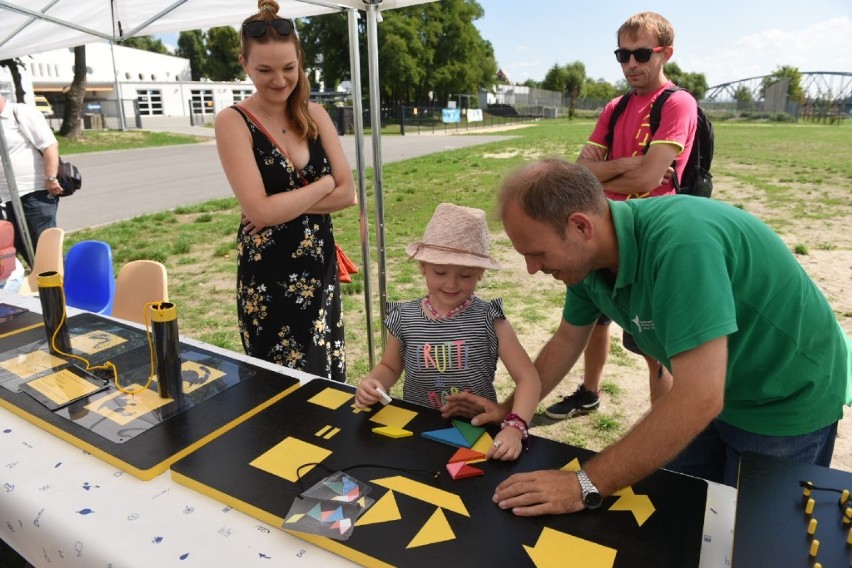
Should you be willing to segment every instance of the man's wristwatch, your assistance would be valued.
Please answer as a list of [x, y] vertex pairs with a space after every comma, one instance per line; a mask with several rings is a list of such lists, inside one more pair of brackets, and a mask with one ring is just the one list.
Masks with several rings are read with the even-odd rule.
[[587, 509], [592, 510], [599, 508], [603, 503], [603, 499], [597, 488], [592, 482], [584, 470], [580, 469], [576, 473], [579, 482], [581, 487], [582, 497], [583, 503]]
[[46, 181], [53, 182], [58, 180], [57, 176], [44, 176], [44, 178]]

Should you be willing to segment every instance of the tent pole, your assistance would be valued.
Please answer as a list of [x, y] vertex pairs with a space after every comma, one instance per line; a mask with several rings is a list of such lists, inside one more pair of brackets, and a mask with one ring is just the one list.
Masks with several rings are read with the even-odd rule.
[[120, 129], [123, 131], [127, 131], [126, 120], [124, 110], [121, 90], [120, 83], [118, 79], [118, 72], [116, 62], [114, 47], [115, 42], [110, 40], [110, 46], [114, 77], [114, 86], [116, 95], [118, 116]]
[[[381, 314], [385, 314], [387, 309], [386, 268], [386, 256], [384, 232], [383, 174], [381, 152], [381, 109], [379, 87], [377, 25], [379, 11], [378, 6], [382, 0], [363, 0], [368, 4], [366, 12], [366, 19], [368, 54], [368, 63], [370, 99], [370, 111], [371, 133], [373, 148], [374, 185], [376, 208], [376, 235], [378, 264], [379, 304]], [[381, 336], [383, 350], [386, 342], [386, 331], [383, 325]]]
[[350, 74], [352, 86], [353, 119], [354, 125], [356, 170], [358, 174], [357, 183], [359, 200], [360, 220], [360, 233], [364, 287], [365, 310], [367, 329], [367, 344], [370, 370], [375, 366], [375, 354], [372, 309], [372, 290], [369, 233], [369, 223], [367, 213], [366, 173], [364, 144], [362, 88], [360, 70], [360, 51], [357, 22], [359, 15], [357, 9], [351, 8], [347, 10], [348, 19], [350, 56]]
[[[19, 232], [22, 240], [29, 254], [29, 259], [35, 260], [34, 248], [30, 236], [25, 216], [18, 191], [2, 123], [0, 123], [0, 159], [2, 162], [5, 176], [8, 184], [10, 195], [10, 201], [14, 210]], [[13, 104], [8, 101], [5, 104]]]

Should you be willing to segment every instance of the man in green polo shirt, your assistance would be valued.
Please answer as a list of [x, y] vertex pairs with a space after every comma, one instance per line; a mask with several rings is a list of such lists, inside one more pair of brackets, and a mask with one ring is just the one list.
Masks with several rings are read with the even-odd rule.
[[[568, 285], [562, 322], [536, 359], [544, 397], [559, 383], [579, 358], [598, 317], [603, 313], [632, 334], [642, 351], [662, 362], [674, 375], [672, 388], [624, 437], [589, 460], [579, 474], [562, 471], [541, 471], [513, 475], [496, 488], [494, 502], [523, 516], [578, 511], [593, 502], [582, 499], [590, 493], [609, 495], [664, 467], [735, 486], [740, 452], [753, 451], [829, 466], [850, 372], [845, 336], [824, 296], [774, 232], [752, 215], [721, 202], [685, 196], [618, 202], [606, 200], [598, 180], [584, 167], [555, 158], [528, 165], [505, 179], [499, 198], [499, 210], [506, 232], [517, 251], [525, 257], [529, 273], [544, 272]], [[477, 424], [496, 418], [502, 409], [480, 404]], [[459, 412], [466, 404], [468, 415], [476, 413], [471, 399], [458, 398], [445, 410]]]

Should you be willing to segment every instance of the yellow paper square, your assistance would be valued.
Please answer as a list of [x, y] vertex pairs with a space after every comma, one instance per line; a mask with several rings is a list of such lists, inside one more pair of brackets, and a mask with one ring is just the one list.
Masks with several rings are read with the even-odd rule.
[[55, 403], [61, 405], [66, 403], [83, 397], [99, 390], [98, 386], [86, 380], [66, 368], [55, 373], [30, 381], [27, 385], [45, 396]]
[[334, 410], [337, 409], [348, 401], [354, 397], [353, 393], [347, 392], [332, 388], [325, 388], [324, 390], [318, 393], [308, 400], [308, 402]]
[[138, 393], [132, 395], [117, 391], [108, 396], [94, 401], [87, 405], [86, 409], [99, 414], [121, 425], [125, 425], [142, 416], [173, 401], [172, 399], [160, 397], [156, 391], [146, 389]]
[[391, 405], [387, 405], [369, 419], [372, 421], [387, 426], [391, 426], [402, 429], [418, 414], [416, 412]]
[[0, 362], [0, 367], [22, 378], [30, 377], [42, 372], [56, 367], [65, 364], [65, 360], [54, 356], [45, 351], [33, 351], [35, 352], [24, 354], [19, 354], [7, 360]]
[[127, 339], [107, 332], [99, 331], [91, 331], [71, 338], [71, 347], [81, 352], [87, 354], [94, 354], [121, 344], [127, 342]]
[[289, 436], [252, 461], [250, 465], [292, 482], [298, 482], [299, 475], [304, 476], [315, 466], [306, 466], [299, 469], [304, 464], [320, 463], [333, 453], [329, 450]]

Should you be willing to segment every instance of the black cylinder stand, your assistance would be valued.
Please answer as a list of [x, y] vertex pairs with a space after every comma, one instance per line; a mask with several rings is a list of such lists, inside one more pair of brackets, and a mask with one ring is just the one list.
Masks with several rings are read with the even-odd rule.
[[181, 407], [184, 401], [181, 368], [180, 349], [176, 306], [168, 302], [160, 302], [150, 306], [151, 330], [156, 359], [159, 394], [161, 398], [171, 398]]
[[65, 315], [65, 306], [62, 277], [58, 272], [49, 271], [38, 274], [37, 279], [40, 300], [47, 338], [49, 352], [71, 354], [71, 345], [70, 336]]

